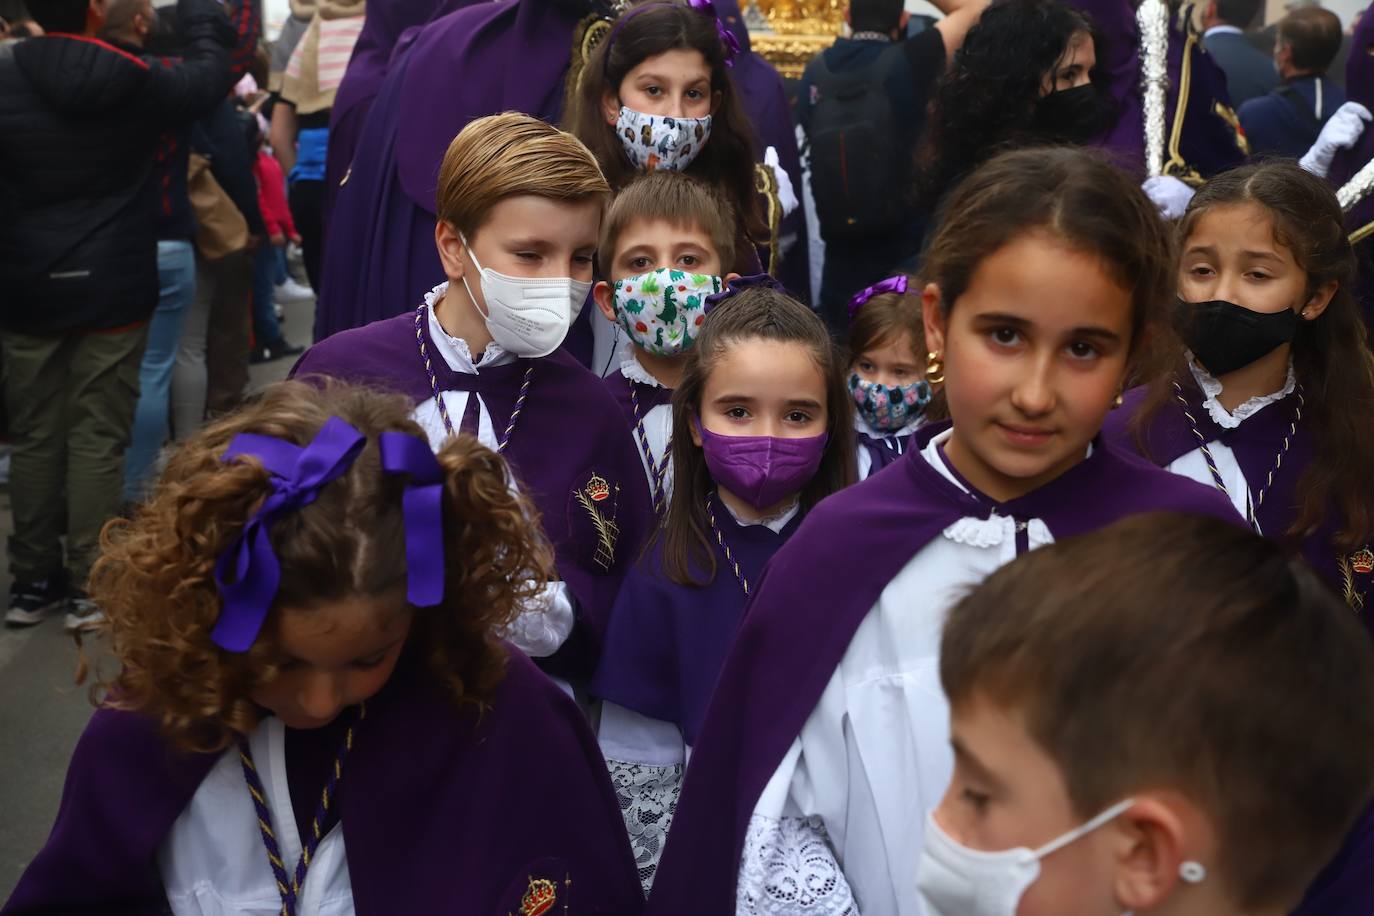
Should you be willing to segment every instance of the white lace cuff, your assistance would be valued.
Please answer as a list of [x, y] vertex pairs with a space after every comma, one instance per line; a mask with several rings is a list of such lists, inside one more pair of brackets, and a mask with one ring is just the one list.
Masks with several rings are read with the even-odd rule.
[[679, 798], [684, 767], [680, 765], [659, 767], [606, 759], [608, 768], [635, 859], [639, 879], [645, 896], [649, 894]]
[[531, 657], [547, 657], [557, 651], [567, 639], [573, 629], [574, 619], [573, 603], [566, 584], [561, 581], [545, 583], [539, 596], [525, 606], [520, 615], [499, 634]]
[[754, 815], [748, 826], [736, 892], [736, 913], [762, 916], [858, 916], [858, 909], [851, 889], [830, 847], [827, 833], [820, 817], [790, 817], [774, 818]]

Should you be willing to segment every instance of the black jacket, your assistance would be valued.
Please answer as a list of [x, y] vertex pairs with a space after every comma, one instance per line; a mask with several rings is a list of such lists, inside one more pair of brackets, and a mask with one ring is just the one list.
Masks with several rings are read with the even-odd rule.
[[155, 184], [149, 181], [162, 131], [204, 115], [222, 100], [232, 87], [228, 51], [234, 38], [217, 0], [180, 0], [178, 14], [188, 43], [184, 59], [171, 64], [142, 58], [97, 40], [61, 33], [0, 47], [0, 327], [32, 333], [62, 333], [119, 328], [147, 320], [157, 303], [156, 234], [158, 204]]

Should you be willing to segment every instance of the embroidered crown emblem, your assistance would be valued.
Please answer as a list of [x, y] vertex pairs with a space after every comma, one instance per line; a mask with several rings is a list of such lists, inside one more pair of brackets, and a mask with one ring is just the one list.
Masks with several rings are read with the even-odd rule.
[[1374, 552], [1369, 547], [1365, 547], [1350, 555], [1349, 561], [1354, 572], [1364, 575], [1374, 572]]
[[586, 495], [594, 502], [603, 502], [610, 494], [610, 487], [607, 481], [603, 478], [594, 473], [585, 488]]
[[541, 916], [549, 911], [555, 905], [557, 898], [556, 886], [551, 880], [531, 878], [527, 890], [522, 899], [521, 916]]

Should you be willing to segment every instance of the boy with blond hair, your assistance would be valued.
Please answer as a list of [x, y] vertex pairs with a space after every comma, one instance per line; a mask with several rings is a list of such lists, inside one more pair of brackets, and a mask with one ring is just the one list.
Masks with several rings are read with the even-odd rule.
[[473, 120], [451, 143], [439, 171], [435, 241], [446, 276], [414, 310], [335, 335], [310, 348], [292, 372], [297, 376], [329, 376], [401, 392], [415, 401], [414, 416], [436, 449], [450, 436], [465, 433], [506, 457], [518, 486], [533, 500], [555, 552], [558, 580], [545, 583], [542, 601], [517, 620], [506, 636], [558, 676], [580, 681], [593, 670], [603, 631], [621, 580], [647, 535], [650, 513], [632, 438], [618, 408], [599, 380], [559, 347], [588, 296], [602, 212], [610, 190], [592, 154], [576, 138], [526, 114], [507, 113]]

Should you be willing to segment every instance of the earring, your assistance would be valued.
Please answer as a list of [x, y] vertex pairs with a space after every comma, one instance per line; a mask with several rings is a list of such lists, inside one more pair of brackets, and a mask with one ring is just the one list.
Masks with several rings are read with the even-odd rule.
[[944, 372], [943, 361], [940, 353], [931, 350], [928, 354], [928, 363], [926, 369], [926, 381], [932, 385], [937, 385], [943, 383], [944, 379]]
[[1123, 392], [1119, 391], [1115, 398], [1113, 402], [1113, 407], [1118, 408], [1122, 406], [1124, 402]]
[[1189, 884], [1195, 885], [1200, 883], [1205, 880], [1207, 873], [1206, 868], [1198, 862], [1189, 860], [1180, 864], [1180, 876], [1183, 881]]

